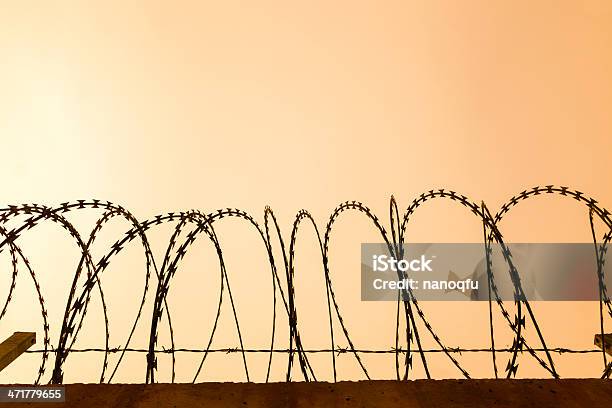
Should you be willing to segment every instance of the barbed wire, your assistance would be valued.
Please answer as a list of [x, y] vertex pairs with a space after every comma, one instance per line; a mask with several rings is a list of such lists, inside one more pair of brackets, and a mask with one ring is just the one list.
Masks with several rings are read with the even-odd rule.
[[[156, 349], [155, 353], [166, 354], [183, 352], [188, 353], [243, 353], [280, 353], [285, 354], [298, 351], [295, 349], [245, 349], [238, 347], [231, 348], [207, 349], [192, 349], [188, 348], [166, 349]], [[67, 350], [76, 353], [94, 352], [117, 353], [126, 351], [130, 352], [149, 353], [149, 349], [143, 349], [114, 347], [112, 348], [77, 348]], [[601, 349], [571, 349], [560, 347], [547, 348], [548, 351], [561, 354], [578, 354], [601, 353]], [[391, 348], [386, 350], [376, 349], [355, 349], [354, 352], [362, 354], [379, 354], [408, 353], [406, 349], [399, 349]], [[352, 353], [353, 351], [347, 347], [345, 348], [336, 347], [335, 349], [302, 349], [301, 351], [308, 354], [327, 353], [333, 352], [337, 354]], [[455, 353], [486, 352], [491, 352], [491, 348], [471, 348], [449, 347], [448, 350]], [[423, 349], [423, 353], [444, 353], [443, 349]], [[497, 348], [495, 352], [514, 352], [514, 348]], [[24, 353], [42, 353], [46, 350], [28, 350]], [[543, 351], [546, 349], [539, 348], [534, 351]]]
[[[442, 353], [464, 377], [471, 378], [456, 356], [462, 353], [481, 352], [491, 353], [494, 378], [499, 377], [496, 353], [510, 353], [506, 367], [506, 378], [517, 376], [519, 355], [526, 354], [532, 357], [554, 378], [559, 378], [551, 353], [569, 354], [601, 353], [603, 362], [602, 378], [610, 378], [612, 367], [603, 350], [577, 350], [559, 347], [548, 347], [533, 310], [523, 291], [519, 274], [499, 227], [503, 218], [513, 208], [533, 197], [549, 195], [572, 198], [587, 208], [597, 262], [600, 333], [604, 334], [605, 318], [612, 317], [612, 306], [604, 280], [604, 265], [607, 245], [612, 238], [612, 222], [609, 211], [581, 192], [567, 187], [537, 186], [513, 196], [493, 216], [484, 202], [478, 203], [454, 191], [441, 189], [428, 191], [418, 196], [401, 217], [395, 197], [391, 196], [389, 208], [389, 232], [373, 211], [359, 201], [347, 201], [334, 208], [322, 232], [311, 213], [304, 210], [298, 212], [293, 223], [288, 247], [273, 211], [265, 207], [263, 227], [245, 211], [228, 208], [205, 214], [196, 210], [163, 214], [141, 222], [122, 206], [99, 200], [79, 200], [52, 207], [35, 204], [12, 205], [0, 209], [0, 252], [8, 248], [11, 261], [11, 282], [0, 316], [1, 321], [12, 301], [20, 268], [25, 267], [33, 281], [42, 318], [43, 348], [27, 352], [43, 355], [34, 383], [38, 384], [45, 373], [50, 355], [55, 357], [49, 383], [62, 384], [64, 363], [71, 353], [96, 352], [105, 353], [99, 382], [111, 382], [127, 352], [146, 353], [146, 383], [156, 383], [157, 354], [171, 354], [171, 382], [175, 381], [176, 352], [202, 353], [202, 357], [192, 381], [197, 380], [210, 353], [240, 353], [247, 382], [251, 380], [246, 355], [250, 353], [269, 353], [265, 382], [270, 380], [273, 354], [287, 354], [286, 381], [292, 381], [294, 366], [298, 366], [304, 381], [316, 381], [317, 375], [308, 358], [312, 353], [329, 353], [334, 381], [338, 380], [336, 355], [347, 354], [352, 355], [366, 379], [371, 379], [361, 354], [395, 354], [396, 379], [409, 379], [414, 353], [418, 354], [427, 378], [432, 378], [427, 354]], [[486, 348], [447, 347], [431, 324], [414, 293], [408, 288], [408, 300], [398, 296], [395, 331], [395, 347], [387, 350], [364, 350], [355, 346], [337, 299], [329, 264], [331, 237], [337, 221], [344, 213], [355, 212], [364, 215], [375, 228], [392, 255], [402, 259], [407, 226], [417, 209], [435, 199], [446, 199], [457, 203], [479, 219], [483, 229], [489, 290], [489, 327], [491, 346]], [[238, 218], [255, 229], [268, 259], [272, 289], [270, 349], [246, 348], [221, 246], [214, 226], [225, 218]], [[172, 281], [193, 244], [202, 237], [213, 243], [218, 260], [220, 285], [216, 313], [205, 349], [188, 349], [176, 347], [168, 296]], [[81, 254], [70, 288], [56, 346], [51, 346], [47, 309], [38, 278], [18, 242], [21, 235], [44, 223], [56, 223], [66, 232]], [[317, 239], [325, 284], [330, 348], [304, 349], [295, 299], [296, 247], [298, 234], [305, 223], [311, 226]], [[110, 319], [100, 278], [115, 257], [134, 242], [140, 242], [145, 256], [145, 276], [139, 307], [125, 341], [121, 347], [110, 347]], [[105, 337], [105, 348], [74, 348], [92, 298], [97, 294], [100, 298]], [[502, 301], [493, 275], [490, 256], [492, 243], [500, 244], [515, 290], [514, 312], [513, 317]], [[90, 250], [105, 226], [114, 218], [125, 219], [131, 227], [96, 263]], [[224, 302], [229, 304], [239, 344], [236, 348], [212, 349]], [[149, 289], [155, 292], [151, 315], [147, 350], [130, 347], [136, 329], [142, 319]], [[167, 224], [175, 226], [159, 267], [147, 237], [148, 231]], [[85, 240], [65, 214], [97, 209], [103, 213]], [[498, 308], [514, 337], [511, 348], [495, 348], [494, 307]], [[276, 348], [277, 334], [278, 304], [287, 316], [288, 348]], [[160, 325], [165, 319], [171, 348], [157, 348]], [[524, 333], [528, 323], [536, 331], [539, 345], [535, 347], [528, 343]], [[595, 230], [596, 217], [608, 229], [599, 243]], [[423, 348], [423, 334], [431, 336], [438, 348]], [[120, 354], [107, 378], [110, 353]], [[7, 226], [12, 219], [22, 223], [12, 229]], [[282, 265], [275, 258], [275, 245], [282, 258]], [[279, 271], [284, 270], [284, 285]], [[337, 343], [346, 343], [348, 347], [339, 347]]]

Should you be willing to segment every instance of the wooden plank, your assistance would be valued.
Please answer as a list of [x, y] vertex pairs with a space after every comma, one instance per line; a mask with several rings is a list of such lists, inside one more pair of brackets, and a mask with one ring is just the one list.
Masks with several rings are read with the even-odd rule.
[[36, 333], [28, 332], [15, 332], [13, 335], [0, 344], [0, 371], [6, 367], [30, 347], [36, 343]]
[[604, 349], [605, 346], [605, 350], [608, 354], [612, 355], [612, 333], [607, 333], [609, 334], [604, 334], [605, 345], [603, 345], [602, 339], [602, 335], [600, 334], [596, 334], [595, 337], [594, 343], [600, 348]]
[[[70, 408], [81, 408], [85, 407], [108, 408], [135, 406], [144, 408], [159, 407], [204, 407], [209, 408], [232, 407], [264, 408], [277, 407], [307, 407], [311, 408], [348, 407], [381, 407], [425, 408], [434, 407], [459, 408], [486, 408], [545, 407], [588, 408], [593, 407], [610, 408], [612, 399], [612, 386], [610, 380], [589, 379], [503, 379], [385, 381], [343, 381], [334, 383], [293, 381], [289, 382], [253, 383], [213, 383], [179, 384], [159, 383], [152, 386], [143, 384], [65, 384], [67, 398], [63, 404], [48, 404], [47, 407]], [[23, 403], [5, 407], [33, 405], [45, 408], [45, 404], [27, 404]]]

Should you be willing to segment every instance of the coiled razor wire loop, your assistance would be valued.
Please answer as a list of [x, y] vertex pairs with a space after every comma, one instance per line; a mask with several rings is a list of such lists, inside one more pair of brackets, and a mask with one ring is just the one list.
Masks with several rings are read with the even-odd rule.
[[[247, 355], [253, 353], [269, 354], [265, 382], [270, 380], [273, 359], [278, 353], [287, 355], [286, 381], [291, 381], [295, 364], [305, 381], [316, 381], [319, 375], [310, 363], [309, 354], [326, 352], [330, 355], [333, 380], [337, 381], [337, 355], [346, 354], [354, 358], [366, 379], [371, 379], [361, 354], [394, 354], [396, 379], [409, 379], [414, 353], [418, 354], [426, 377], [433, 378], [427, 356], [433, 353], [444, 355], [464, 377], [471, 378], [457, 357], [463, 353], [480, 352], [490, 353], [494, 377], [499, 378], [497, 359], [499, 353], [508, 354], [505, 378], [517, 376], [519, 355], [526, 351], [554, 378], [559, 378], [552, 354], [574, 354], [601, 353], [603, 361], [602, 378], [610, 378], [612, 366], [603, 350], [579, 350], [549, 346], [521, 286], [520, 276], [499, 227], [504, 216], [520, 203], [537, 196], [553, 195], [572, 198], [587, 208], [596, 259], [599, 290], [599, 331], [604, 335], [606, 318], [612, 317], [612, 306], [605, 283], [604, 266], [608, 243], [612, 240], [612, 221], [609, 211], [581, 192], [562, 186], [535, 186], [510, 198], [493, 216], [483, 201], [479, 204], [454, 191], [441, 189], [421, 193], [401, 215], [395, 197], [391, 197], [389, 205], [389, 231], [372, 211], [360, 201], [346, 201], [332, 211], [321, 236], [317, 222], [305, 209], [298, 212], [293, 222], [288, 247], [273, 211], [265, 207], [263, 229], [249, 213], [236, 209], [228, 208], [205, 214], [195, 210], [161, 215], [141, 222], [122, 206], [98, 200], [78, 200], [51, 208], [43, 205], [29, 204], [0, 208], [0, 252], [8, 248], [11, 265], [10, 287], [0, 313], [0, 322], [13, 301], [18, 275], [25, 268], [33, 281], [42, 319], [43, 348], [27, 352], [41, 354], [41, 362], [33, 383], [39, 384], [45, 372], [50, 354], [55, 357], [49, 383], [62, 384], [64, 376], [64, 364], [71, 353], [102, 352], [104, 356], [99, 383], [112, 381], [126, 353], [144, 353], [146, 357], [146, 383], [156, 383], [157, 354], [171, 354], [171, 382], [175, 381], [176, 353], [201, 353], [201, 359], [192, 381], [197, 382], [210, 353], [240, 353], [246, 381], [251, 381]], [[363, 215], [376, 230], [393, 258], [402, 259], [408, 224], [420, 206], [435, 199], [446, 199], [457, 203], [477, 217], [482, 224], [488, 286], [489, 348], [447, 347], [428, 319], [418, 300], [410, 288], [404, 296], [398, 292], [395, 331], [395, 346], [387, 350], [369, 350], [358, 348], [352, 338], [334, 290], [333, 277], [329, 266], [331, 239], [337, 221], [342, 214], [351, 212]], [[238, 310], [220, 242], [213, 226], [225, 218], [239, 219], [252, 227], [263, 244], [269, 265], [272, 287], [270, 349], [245, 348]], [[179, 271], [181, 262], [202, 233], [213, 245], [218, 259], [220, 284], [215, 318], [204, 349], [176, 348], [171, 314], [167, 299], [172, 280]], [[55, 347], [51, 346], [47, 309], [38, 277], [18, 242], [21, 236], [44, 223], [53, 223], [67, 233], [81, 254], [70, 288], [61, 327]], [[330, 348], [325, 349], [308, 349], [303, 346], [296, 303], [295, 278], [296, 244], [304, 223], [310, 224], [317, 239], [326, 293]], [[111, 321], [100, 277], [115, 257], [136, 240], [141, 244], [145, 259], [144, 283], [138, 309], [122, 347], [110, 345]], [[75, 344], [92, 299], [99, 295], [104, 326], [104, 348], [76, 348]], [[499, 244], [515, 289], [515, 309], [513, 317], [502, 301], [493, 275], [491, 257], [493, 243]], [[95, 263], [90, 250], [100, 233], [110, 219], [120, 218], [130, 225], [129, 230]], [[229, 302], [239, 347], [212, 349], [224, 302]], [[166, 224], [175, 225], [159, 269], [146, 233], [150, 230]], [[155, 296], [150, 317], [148, 349], [133, 348], [131, 344], [137, 325], [147, 323], [142, 318], [150, 285], [155, 286]], [[85, 241], [65, 214], [99, 209], [102, 213]], [[512, 347], [496, 348], [493, 319], [497, 307], [514, 336]], [[277, 346], [279, 304], [287, 319], [287, 348]], [[171, 348], [158, 348], [159, 325], [165, 318]], [[523, 334], [529, 324], [537, 334], [538, 346], [530, 346]], [[599, 240], [595, 229], [596, 218], [606, 227], [606, 233]], [[424, 349], [422, 336], [430, 336], [438, 347]], [[119, 357], [107, 377], [110, 353], [118, 353]], [[275, 257], [275, 248], [282, 258], [281, 267]], [[7, 226], [10, 221], [19, 224], [12, 229]], [[338, 346], [339, 336], [348, 346]], [[398, 271], [398, 278], [406, 278], [405, 272]], [[279, 267], [284, 269], [284, 283], [279, 272]]]

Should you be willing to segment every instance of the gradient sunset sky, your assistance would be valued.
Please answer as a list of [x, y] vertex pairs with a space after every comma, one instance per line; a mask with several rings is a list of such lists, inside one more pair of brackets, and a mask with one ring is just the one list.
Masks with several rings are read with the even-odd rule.
[[[448, 187], [485, 203], [494, 211], [511, 196], [534, 185], [555, 184], [571, 186], [596, 198], [605, 207], [612, 207], [612, 1], [308, 1], [210, 2], [188, 1], [0, 1], [0, 169], [2, 176], [2, 207], [29, 201], [50, 205], [83, 198], [99, 198], [121, 204], [143, 220], [168, 211], [238, 207], [263, 220], [264, 205], [273, 207], [288, 237], [295, 212], [308, 208], [322, 227], [339, 201], [362, 200], [384, 219], [391, 193], [404, 209], [421, 191]], [[337, 276], [353, 280], [343, 292], [345, 312], [352, 316], [351, 327], [367, 346], [387, 347], [393, 340], [394, 305], [360, 304], [358, 287], [359, 243], [377, 239], [365, 222], [343, 223], [339, 234]], [[508, 242], [590, 242], [587, 211], [571, 202], [549, 199], [527, 204], [504, 220], [502, 227]], [[61, 234], [43, 229], [26, 238], [47, 288], [54, 325], [62, 314], [76, 253], [50, 249]], [[409, 242], [478, 242], [483, 234], [478, 220], [449, 204], [437, 203], [424, 210], [409, 231]], [[597, 307], [585, 303], [541, 306], [551, 338], [582, 348], [592, 347], [592, 336], [597, 330]], [[315, 333], [311, 345], [326, 345], [328, 330], [316, 316], [325, 306], [309, 302], [322, 278], [307, 237], [300, 266], [315, 272], [318, 281], [301, 283], [313, 293], [298, 294], [313, 316], [305, 315], [305, 332]], [[226, 232], [228, 248], [244, 255], [232, 265], [239, 270], [252, 269], [266, 259], [238, 229]], [[437, 326], [448, 327], [449, 345], [472, 340], [475, 326], [449, 316], [432, 304]], [[174, 314], [186, 316], [193, 301], [206, 296], [192, 290], [194, 278], [206, 283], [206, 277], [194, 274], [176, 285]], [[39, 357], [27, 355], [24, 361], [0, 373], [0, 382], [30, 381]], [[0, 327], [0, 337], [6, 337], [22, 324], [41, 325], [36, 309], [25, 317], [13, 308]], [[97, 371], [76, 356], [66, 381], [95, 380]], [[568, 364], [565, 374], [596, 375], [600, 362], [583, 357]], [[241, 381], [240, 361], [230, 367], [219, 361], [208, 379]], [[254, 333], [262, 324], [248, 302], [259, 305], [252, 288], [245, 288], [244, 316]], [[142, 284], [141, 268], [135, 276], [117, 273], [108, 290]], [[137, 381], [144, 372], [142, 355], [119, 379]], [[4, 299], [11, 261], [2, 253], [5, 272], [0, 281], [0, 299]], [[573, 317], [577, 329], [559, 334], [560, 315]], [[32, 295], [25, 276], [17, 302], [27, 305]], [[202, 347], [186, 317], [182, 328], [185, 338]], [[128, 293], [118, 290], [113, 305], [120, 315]], [[392, 365], [374, 364], [377, 377], [393, 374]], [[483, 305], [466, 304], [462, 316], [479, 313]], [[100, 345], [98, 330], [82, 341]], [[354, 366], [346, 366], [347, 378], [360, 378]], [[455, 376], [453, 369], [440, 365], [440, 376]], [[129, 272], [134, 264], [128, 258], [123, 265]], [[473, 360], [476, 368], [490, 360]], [[486, 326], [480, 344], [486, 346]]]

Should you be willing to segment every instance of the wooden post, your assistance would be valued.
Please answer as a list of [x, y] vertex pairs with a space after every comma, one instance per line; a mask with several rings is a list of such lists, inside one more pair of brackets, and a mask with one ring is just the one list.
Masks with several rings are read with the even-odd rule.
[[604, 334], [603, 337], [605, 341], [605, 345], [603, 344], [602, 339], [602, 335], [600, 334], [595, 334], [594, 344], [603, 349], [609, 354], [612, 355], [612, 333], [607, 333], [609, 334]]
[[0, 371], [6, 367], [30, 347], [36, 343], [36, 333], [28, 332], [15, 332], [13, 335], [0, 344]]

